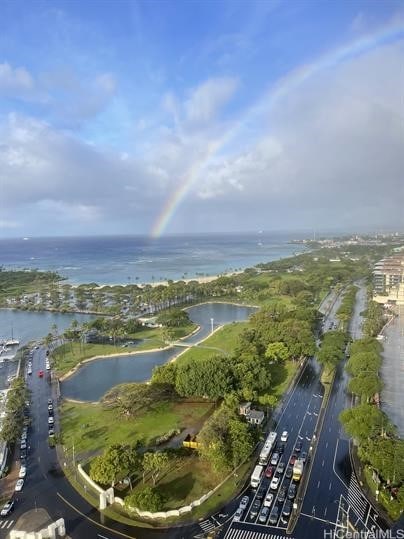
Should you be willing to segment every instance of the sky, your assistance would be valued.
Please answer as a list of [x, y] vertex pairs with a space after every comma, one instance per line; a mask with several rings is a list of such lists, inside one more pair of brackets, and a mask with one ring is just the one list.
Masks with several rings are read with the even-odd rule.
[[272, 230], [404, 230], [404, 1], [223, 0], [149, 1], [132, 0], [46, 1], [0, 0], [0, 237], [109, 234], [144, 234], [154, 237], [172, 233]]

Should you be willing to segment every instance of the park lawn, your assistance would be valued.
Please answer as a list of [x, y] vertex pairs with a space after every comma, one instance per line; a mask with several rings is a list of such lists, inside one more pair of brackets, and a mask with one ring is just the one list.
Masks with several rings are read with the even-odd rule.
[[114, 354], [123, 350], [111, 344], [97, 344], [72, 342], [63, 344], [55, 349], [50, 356], [57, 375], [60, 376], [66, 373], [82, 361], [91, 357], [101, 355], [99, 356]]
[[150, 444], [156, 437], [164, 434], [173, 429], [199, 428], [201, 423], [213, 411], [214, 403], [206, 402], [195, 402], [182, 401], [178, 402], [164, 402], [156, 403], [153, 407], [134, 419], [126, 419], [119, 415], [116, 410], [106, 409], [102, 404], [93, 404], [66, 402], [61, 407], [61, 419], [62, 439], [64, 447], [70, 447], [74, 444], [77, 457], [86, 459], [90, 455], [94, 454], [115, 443], [134, 443], [139, 440], [144, 445]]
[[194, 359], [203, 359], [218, 354], [231, 354], [236, 346], [239, 334], [248, 326], [248, 322], [235, 322], [225, 326], [218, 330], [199, 345], [191, 347], [177, 358], [176, 362], [185, 362]]
[[160, 493], [165, 497], [166, 501], [164, 505], [165, 510], [175, 509], [188, 504], [194, 500], [198, 499], [212, 489], [220, 482], [220, 478], [215, 476], [209, 464], [200, 459], [196, 452], [192, 452], [189, 456], [176, 459], [176, 465], [172, 468], [158, 481], [157, 486]]

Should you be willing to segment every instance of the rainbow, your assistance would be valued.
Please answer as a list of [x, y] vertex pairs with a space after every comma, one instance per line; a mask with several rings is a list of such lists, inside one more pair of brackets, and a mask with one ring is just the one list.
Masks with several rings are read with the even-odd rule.
[[153, 239], [161, 236], [180, 205], [191, 189], [203, 169], [209, 162], [229, 141], [233, 139], [248, 122], [257, 117], [274, 105], [277, 101], [294, 90], [317, 73], [353, 59], [380, 47], [396, 42], [404, 38], [404, 21], [398, 21], [384, 26], [374, 33], [363, 36], [347, 45], [338, 48], [318, 58], [315, 62], [301, 66], [280, 79], [271, 87], [257, 103], [247, 110], [221, 138], [208, 144], [204, 155], [191, 166], [182, 177], [177, 188], [168, 198], [153, 225], [150, 234]]

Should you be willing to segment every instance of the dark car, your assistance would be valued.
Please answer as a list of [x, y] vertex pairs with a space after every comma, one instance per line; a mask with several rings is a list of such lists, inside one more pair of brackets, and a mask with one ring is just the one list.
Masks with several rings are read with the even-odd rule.
[[272, 510], [269, 517], [269, 523], [274, 525], [278, 523], [277, 522], [279, 517], [279, 509], [277, 505], [275, 505]]
[[9, 500], [2, 508], [0, 514], [1, 517], [7, 517], [14, 509], [14, 500]]
[[285, 476], [287, 478], [291, 478], [293, 474], [293, 468], [292, 466], [288, 466], [286, 469]]
[[289, 488], [288, 494], [288, 498], [291, 500], [295, 498], [296, 494], [297, 488], [295, 484], [291, 484]]
[[278, 498], [278, 502], [282, 503], [284, 502], [286, 497], [287, 487], [283, 485], [279, 491]]
[[301, 441], [297, 441], [295, 448], [295, 452], [300, 452], [302, 448], [302, 443]]
[[268, 518], [269, 512], [269, 507], [264, 506], [261, 510], [259, 516], [258, 521], [261, 523], [265, 524]]
[[305, 462], [307, 458], [307, 454], [306, 452], [302, 452], [300, 456], [300, 459], [304, 461], [302, 462]]
[[257, 492], [256, 497], [257, 500], [262, 500], [265, 496], [266, 492], [266, 488], [262, 487], [260, 487]]
[[48, 401], [48, 405], [52, 405], [53, 403], [52, 399], [50, 398], [49, 397], [47, 403]]
[[250, 519], [254, 519], [257, 516], [260, 509], [261, 505], [260, 501], [256, 500], [255, 500], [251, 508], [249, 516]]
[[292, 508], [292, 501], [288, 500], [287, 500], [284, 505], [282, 513], [283, 516], [288, 517], [290, 516]]

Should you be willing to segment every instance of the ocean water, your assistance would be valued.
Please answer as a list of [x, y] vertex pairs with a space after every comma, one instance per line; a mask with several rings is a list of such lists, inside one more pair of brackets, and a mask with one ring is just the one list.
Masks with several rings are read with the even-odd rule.
[[300, 234], [270, 233], [253, 233], [247, 234], [197, 235], [169, 236], [156, 239], [136, 236], [27, 238], [0, 239], [0, 265], [6, 269], [35, 269], [56, 271], [73, 284], [95, 282], [102, 284], [121, 284], [155, 282], [170, 279], [175, 280], [217, 274], [246, 268], [261, 262], [266, 262], [290, 256], [305, 249], [302, 245], [291, 244], [289, 240], [302, 238]]

